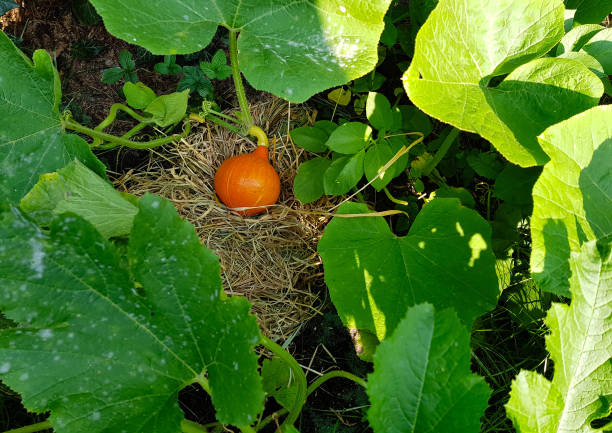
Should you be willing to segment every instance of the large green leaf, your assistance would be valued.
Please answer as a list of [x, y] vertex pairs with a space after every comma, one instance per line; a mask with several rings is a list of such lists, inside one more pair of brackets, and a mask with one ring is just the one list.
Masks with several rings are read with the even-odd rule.
[[604, 68], [604, 72], [608, 75], [612, 75], [612, 28], [606, 28], [593, 36], [581, 49], [586, 52], [597, 60]]
[[538, 139], [551, 160], [546, 165], [533, 190], [534, 211], [531, 220], [532, 251], [531, 258], [531, 271], [540, 288], [566, 296], [570, 296], [568, 279], [570, 275], [568, 260], [571, 252], [578, 252], [584, 240], [612, 240], [612, 177], [609, 172], [612, 159], [612, 105], [593, 108], [568, 120], [548, 128]]
[[[422, 209], [413, 224], [408, 235], [404, 237], [396, 237], [382, 217], [345, 218], [336, 217], [328, 225], [318, 246], [325, 268], [325, 278], [333, 302], [345, 325], [350, 328], [371, 330], [381, 341], [395, 329], [409, 307], [421, 302], [430, 302], [437, 308], [454, 307], [465, 326], [470, 327], [474, 319], [494, 307], [498, 294], [495, 261], [490, 245], [490, 226], [475, 211], [461, 206], [457, 199], [435, 199]], [[367, 207], [363, 204], [345, 203], [338, 210], [339, 214], [368, 213]]]
[[478, 432], [480, 427], [480, 420], [491, 392], [483, 378], [470, 372], [470, 335], [451, 308], [438, 312], [428, 303], [409, 308], [405, 318], [401, 321], [391, 337], [381, 343], [374, 356], [374, 373], [368, 376], [367, 391], [372, 405], [367, 414], [375, 433], [402, 433], [406, 432], [437, 433]]
[[588, 24], [586, 25], [582, 25], [574, 28], [564, 35], [556, 49], [556, 56], [560, 56], [561, 54], [573, 51], [579, 51], [586, 42], [596, 34], [604, 29], [601, 25], [593, 24]]
[[112, 185], [87, 168], [77, 160], [54, 173], [44, 174], [30, 192], [25, 195], [20, 204], [21, 209], [30, 214], [40, 225], [47, 226], [54, 216], [67, 212], [72, 212], [82, 217], [88, 221], [105, 237], [121, 236], [129, 234], [137, 208], [114, 189]]
[[22, 197], [37, 181], [41, 174], [54, 171], [65, 166], [69, 162], [76, 158], [104, 177], [105, 169], [103, 165], [91, 152], [86, 142], [80, 136], [63, 133], [59, 113], [59, 106], [61, 99], [61, 88], [58, 75], [47, 52], [43, 50], [35, 51], [32, 62], [18, 50], [6, 35], [0, 31], [0, 55], [2, 62], [0, 75], [0, 199], [17, 204]]
[[260, 336], [255, 317], [249, 314], [249, 302], [238, 297], [228, 299], [222, 292], [218, 258], [201, 244], [191, 225], [179, 218], [171, 203], [149, 195], [140, 199], [125, 263], [121, 260], [114, 246], [102, 237], [89, 223], [73, 214], [63, 214], [54, 219], [49, 233], [43, 232], [14, 209], [0, 213], [0, 310], [21, 326], [0, 331], [0, 370], [2, 381], [21, 394], [27, 409], [41, 413], [51, 409], [50, 421], [58, 433], [88, 432], [177, 433], [183, 414], [178, 405], [178, 391], [198, 379], [209, 384], [219, 421], [238, 425], [250, 424], [263, 406], [263, 393], [253, 349]]
[[612, 13], [612, 0], [566, 0], [566, 5], [568, 9], [576, 9], [573, 20], [574, 24], [586, 24], [588, 23], [597, 24], [601, 23], [608, 14]]
[[238, 60], [245, 77], [255, 88], [268, 91], [294, 102], [303, 102], [317, 92], [345, 83], [370, 71], [377, 63], [377, 44], [384, 27], [383, 18], [391, 0], [345, 0], [341, 1], [313, 0], [309, 1], [275, 0], [248, 2], [237, 0], [219, 2], [214, 0], [185, 1], [175, 0], [91, 0], [110, 33], [130, 43], [141, 45], [156, 54], [184, 54], [201, 50], [210, 43], [219, 25], [240, 32], [238, 43]]
[[[494, 2], [484, 2], [480, 0], [441, 0], [419, 32], [416, 42], [415, 56], [404, 78], [406, 91], [413, 102], [425, 112], [460, 129], [478, 133], [489, 141], [510, 161], [521, 166], [542, 165], [548, 160], [535, 138], [547, 127], [564, 120], [597, 104], [603, 92], [602, 82], [583, 65], [572, 60], [550, 58], [538, 59], [556, 45], [563, 35], [564, 8], [561, 0], [506, 0]], [[492, 78], [509, 74], [498, 85]]]
[[553, 433], [568, 432], [583, 433], [601, 431], [591, 427], [591, 421], [608, 415], [612, 406], [612, 276], [612, 244], [591, 242], [583, 244], [581, 253], [572, 253], [571, 306], [554, 303], [546, 316], [546, 323], [551, 332], [546, 338], [546, 346], [555, 364], [553, 380], [549, 381], [538, 373], [522, 370], [513, 382], [510, 399], [506, 406], [507, 414], [513, 421], [518, 433]]

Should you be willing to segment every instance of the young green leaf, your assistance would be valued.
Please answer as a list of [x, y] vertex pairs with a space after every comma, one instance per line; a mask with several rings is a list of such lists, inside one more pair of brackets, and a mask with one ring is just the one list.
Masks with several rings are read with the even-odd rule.
[[499, 162], [497, 153], [493, 151], [487, 152], [474, 151], [469, 154], [466, 159], [470, 167], [480, 176], [490, 179], [495, 179], [504, 166], [500, 160]]
[[343, 106], [347, 106], [350, 102], [352, 97], [352, 93], [350, 89], [346, 89], [342, 87], [334, 89], [327, 94], [327, 98], [332, 102], [339, 105]]
[[574, 24], [600, 24], [612, 11], [612, 0], [566, 0], [566, 7], [569, 9], [576, 9], [573, 20]]
[[182, 67], [176, 64], [176, 55], [165, 55], [163, 63], [158, 63], [154, 65], [154, 68], [158, 73], [166, 75], [177, 75], [182, 73]]
[[120, 53], [119, 58], [119, 62], [122, 68], [127, 71], [131, 71], [134, 70], [135, 66], [135, 62], [133, 59], [132, 54], [128, 51], [124, 49]]
[[221, 66], [227, 66], [227, 58], [225, 52], [221, 49], [220, 49], [216, 51], [216, 52], [213, 56], [211, 63], [215, 68], [219, 68]]
[[367, 99], [366, 106], [366, 115], [371, 125], [378, 130], [382, 130], [389, 131], [393, 125], [393, 115], [389, 101], [382, 93], [370, 92]]
[[188, 90], [159, 96], [152, 101], [144, 110], [144, 112], [151, 114], [153, 120], [158, 126], [165, 127], [177, 123], [184, 118], [186, 113], [189, 94]]
[[328, 158], [317, 157], [303, 163], [299, 166], [297, 175], [294, 179], [294, 192], [296, 197], [303, 203], [310, 203], [320, 198], [324, 193], [324, 174], [331, 164], [331, 162]]
[[0, 309], [21, 326], [0, 331], [0, 352], [2, 381], [21, 394], [27, 409], [42, 413], [51, 409], [50, 421], [57, 433], [92, 432], [177, 433], [184, 415], [177, 402], [180, 389], [197, 380], [209, 387], [219, 422], [237, 425], [251, 424], [263, 406], [263, 394], [254, 347], [260, 337], [255, 317], [249, 313], [250, 303], [239, 297], [227, 298], [222, 291], [218, 257], [202, 245], [192, 226], [180, 218], [171, 203], [149, 194], [141, 199], [130, 238], [126, 261], [122, 261], [116, 249], [87, 222], [73, 214], [63, 214], [52, 220], [50, 232], [43, 232], [14, 209], [0, 212], [0, 283], [3, 287]]
[[431, 304], [420, 304], [410, 308], [391, 336], [380, 344], [374, 356], [374, 372], [368, 376], [367, 392], [371, 402], [368, 418], [375, 433], [393, 433], [408, 432], [437, 433], [475, 432], [480, 430], [480, 418], [484, 413], [491, 391], [483, 378], [470, 371], [470, 334], [452, 309], [437, 311]]
[[364, 163], [365, 151], [362, 150], [351, 156], [342, 156], [334, 160], [324, 173], [323, 183], [325, 194], [330, 195], [341, 195], [346, 193], [357, 184], [364, 174]]
[[262, 365], [261, 373], [264, 392], [268, 395], [272, 396], [279, 404], [285, 408], [290, 409], [294, 407], [295, 402], [299, 395], [295, 380], [293, 380], [291, 369], [288, 364], [279, 358], [276, 357], [271, 359], [265, 359]]
[[522, 168], [515, 165], [507, 165], [499, 174], [496, 178], [493, 191], [493, 196], [513, 205], [525, 208], [525, 215], [530, 215], [533, 204], [533, 200], [531, 194], [535, 183], [542, 171], [541, 167]]
[[386, 80], [385, 76], [377, 71], [365, 75], [355, 80], [352, 88], [355, 93], [360, 93], [374, 91], [378, 90]]
[[[506, 0], [495, 2], [441, 0], [420, 30], [416, 40], [415, 56], [404, 78], [404, 85], [411, 100], [423, 111], [460, 129], [478, 133], [492, 143], [502, 155], [512, 162], [521, 166], [542, 165], [548, 160], [547, 155], [539, 146], [536, 137], [548, 127], [598, 104], [603, 91], [601, 81], [583, 65], [568, 59], [542, 58], [563, 36], [564, 8], [561, 0]], [[492, 85], [491, 78], [508, 74], [496, 87]], [[447, 22], [459, 23], [451, 31]]]
[[578, 51], [597, 33], [604, 29], [601, 25], [591, 24], [577, 26], [564, 35], [556, 49], [556, 56], [560, 56], [562, 54], [567, 52]]
[[123, 87], [123, 92], [126, 98], [127, 103], [132, 107], [138, 109], [143, 109], [149, 105], [156, 97], [156, 95], [154, 91], [143, 83], [138, 83], [126, 82]]
[[103, 75], [102, 73], [101, 81], [106, 84], [114, 84], [118, 82], [125, 77], [125, 72], [122, 68], [116, 67], [104, 70]]
[[531, 220], [532, 251], [531, 258], [531, 270], [533, 277], [541, 289], [570, 297], [568, 278], [571, 274], [568, 263], [571, 252], [578, 252], [584, 240], [602, 240], [608, 242], [612, 239], [612, 186], [610, 175], [610, 162], [612, 158], [612, 106], [606, 105], [593, 108], [547, 129], [539, 138], [542, 147], [550, 157], [550, 161], [544, 168], [533, 189], [534, 210]]
[[397, 41], [398, 35], [398, 31], [396, 27], [389, 21], [385, 20], [385, 26], [380, 38], [380, 43], [387, 45], [390, 49]]
[[303, 126], [294, 129], [290, 131], [291, 138], [295, 144], [311, 152], [323, 152], [329, 150], [325, 144], [330, 135], [323, 129], [315, 127]]
[[125, 235], [129, 234], [137, 208], [125, 199], [105, 180], [76, 160], [56, 172], [42, 175], [37, 184], [25, 195], [20, 204], [21, 209], [35, 219], [39, 225], [48, 226], [54, 216], [67, 212], [72, 212], [80, 216], [89, 222], [106, 238]]
[[[464, 207], [455, 199], [436, 199], [425, 205], [416, 218], [407, 237], [394, 236], [383, 217], [334, 218], [327, 226], [318, 246], [325, 268], [325, 281], [329, 289], [331, 298], [345, 326], [351, 329], [366, 329], [374, 332], [381, 341], [390, 335], [411, 306], [423, 302], [430, 302], [438, 309], [454, 307], [464, 325], [470, 327], [476, 317], [493, 308], [498, 297], [498, 284], [495, 272], [495, 259], [490, 246], [491, 230], [487, 222], [474, 211]], [[365, 204], [345, 203], [338, 209], [339, 213], [349, 214], [368, 213]]]
[[221, 80], [227, 79], [231, 76], [232, 72], [231, 67], [227, 63], [227, 58], [225, 52], [220, 48], [214, 55], [211, 61], [213, 67], [215, 72], [215, 78]]
[[432, 192], [432, 197], [437, 198], [455, 198], [459, 200], [463, 206], [473, 209], [475, 209], [475, 200], [470, 191], [464, 188], [459, 187], [455, 187], [444, 185], [438, 189]]
[[551, 332], [546, 337], [546, 346], [555, 364], [553, 380], [549, 381], [538, 373], [522, 370], [513, 382], [509, 401], [506, 405], [506, 412], [519, 433], [595, 432], [601, 430], [591, 427], [591, 421], [608, 416], [611, 408], [612, 376], [612, 284], [612, 243], [599, 243], [592, 241], [584, 243], [579, 253], [572, 253], [571, 261], [572, 275], [570, 286], [572, 298], [570, 306], [558, 303], [553, 304], [546, 317], [546, 323]]
[[612, 75], [612, 28], [607, 28], [599, 32], [584, 45], [581, 49], [594, 58], [603, 66], [604, 72], [607, 75]]
[[421, 132], [426, 137], [432, 132], [433, 128], [429, 117], [415, 106], [402, 105], [398, 107], [402, 115], [402, 128], [411, 132]]
[[[238, 44], [238, 62], [246, 79], [257, 89], [268, 91], [293, 102], [303, 102], [318, 92], [340, 85], [363, 75], [375, 67], [378, 57], [377, 51], [378, 41], [384, 27], [383, 18], [392, 0], [345, 0], [340, 4], [333, 2], [300, 2], [288, 3], [284, 0], [274, 0], [266, 2], [219, 2], [211, 0], [200, 0], [197, 8], [178, 0], [159, 1], [141, 0], [91, 0], [102, 17], [109, 32], [130, 43], [142, 46], [155, 54], [185, 54], [199, 51], [210, 43], [220, 25], [239, 33]], [[126, 20], [125, 17], [138, 15], [138, 19]]]
[[0, 105], [0, 191], [0, 197], [11, 203], [18, 203], [25, 193], [31, 189], [41, 174], [51, 172], [63, 167], [69, 162], [77, 158], [101, 176], [105, 176], [105, 167], [92, 153], [87, 143], [80, 136], [64, 133], [59, 112], [61, 97], [61, 86], [58, 74], [48, 53], [44, 50], [35, 51], [32, 62], [18, 50], [6, 35], [0, 31], [0, 54], [3, 64], [0, 74], [0, 91], [3, 101]]
[[[567, 52], [559, 56], [561, 58], [571, 59], [577, 61], [581, 63], [585, 66], [592, 72], [599, 77], [602, 82], [604, 89], [605, 93], [612, 96], [612, 86], [608, 77], [608, 74], [605, 73], [604, 68], [600, 62], [596, 59], [583, 50], [578, 51], [580, 52]], [[612, 50], [609, 54], [612, 55]]]
[[[365, 175], [369, 182], [375, 179], [371, 185], [378, 191], [385, 187], [398, 173], [396, 169], [396, 163], [395, 163], [384, 171], [381, 171], [384, 166], [392, 159], [395, 154], [388, 143], [383, 141], [377, 143], [367, 150], [365, 157], [364, 166]], [[382, 177], [377, 177], [382, 173]]]
[[314, 127], [322, 130], [326, 132], [328, 136], [336, 129], [338, 128], [338, 124], [334, 123], [333, 121], [325, 120], [319, 120], [314, 123]]
[[344, 154], [354, 154], [364, 149], [371, 139], [372, 131], [372, 127], [360, 122], [347, 122], [335, 129], [331, 134], [326, 142], [326, 146], [333, 151]]
[[214, 99], [213, 87], [210, 79], [204, 76], [200, 68], [192, 66], [184, 66], [183, 71], [184, 75], [178, 84], [177, 91], [181, 92], [189, 88], [189, 93], [197, 92], [204, 99]]

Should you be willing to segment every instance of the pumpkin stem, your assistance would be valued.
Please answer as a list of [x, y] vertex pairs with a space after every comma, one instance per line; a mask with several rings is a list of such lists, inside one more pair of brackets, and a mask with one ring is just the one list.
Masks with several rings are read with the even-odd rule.
[[267, 148], [269, 144], [267, 135], [265, 133], [260, 127], [254, 125], [249, 128], [248, 133], [256, 137], [258, 141], [258, 143], [257, 141], [258, 147], [264, 146], [263, 147]]

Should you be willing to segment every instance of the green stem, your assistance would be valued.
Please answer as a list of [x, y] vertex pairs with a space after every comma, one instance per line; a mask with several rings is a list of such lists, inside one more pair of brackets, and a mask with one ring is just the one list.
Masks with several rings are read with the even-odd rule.
[[[125, 112], [138, 121], [143, 123], [147, 123], [152, 120], [140, 115], [130, 108], [120, 103], [114, 103], [111, 107], [107, 116], [103, 121], [94, 128], [95, 131], [101, 131], [105, 128], [111, 125], [114, 121], [116, 117], [118, 111], [121, 110]], [[93, 146], [97, 146], [103, 143], [98, 140], [98, 138], [94, 138]]]
[[181, 423], [181, 429], [183, 433], [208, 433], [209, 431], [206, 427], [206, 426], [194, 422], [189, 420], [182, 420]]
[[351, 373], [341, 370], [337, 370], [326, 373], [317, 379], [308, 387], [306, 396], [308, 396], [314, 392], [317, 388], [330, 379], [337, 377], [342, 377], [351, 380], [356, 383], [365, 388], [367, 386], [367, 382], [363, 379]]
[[241, 120], [233, 116], [222, 113], [212, 109], [208, 109], [208, 112], [218, 117], [224, 118], [231, 121], [236, 123], [242, 126]]
[[[337, 377], [342, 377], [351, 380], [365, 388], [367, 384], [365, 380], [348, 372], [338, 370], [329, 372], [320, 377], [311, 384], [307, 389], [306, 396], [310, 396], [317, 388], [330, 379]], [[280, 417], [288, 413], [288, 410], [284, 408], [269, 415], [265, 418], [257, 425], [256, 430], [259, 431], [262, 429], [276, 418]]]
[[186, 122], [185, 128], [182, 133], [149, 141], [139, 142], [132, 141], [127, 139], [115, 136], [83, 126], [70, 120], [64, 120], [63, 123], [64, 128], [70, 129], [87, 135], [99, 140], [102, 142], [109, 142], [110, 145], [102, 145], [94, 146], [92, 143], [91, 147], [96, 147], [99, 149], [109, 149], [118, 146], [123, 146], [135, 149], [148, 149], [171, 143], [187, 136], [190, 131], [190, 123]]
[[248, 426], [238, 426], [238, 427], [242, 432], [249, 433], [256, 433], [256, 430], [250, 426], [246, 425]]
[[209, 114], [204, 118], [223, 127], [240, 135], [245, 135], [243, 131], [240, 130], [234, 126], [215, 116], [211, 114]]
[[229, 51], [233, 77], [236, 92], [242, 115], [242, 122], [247, 130], [254, 124], [246, 96], [238, 63], [237, 52], [237, 32], [233, 30], [230, 30], [229, 35]]
[[293, 356], [279, 345], [265, 336], [261, 336], [260, 343], [289, 365], [293, 373], [293, 376], [296, 382], [296, 395], [295, 402], [292, 408], [289, 408], [289, 414], [283, 423], [283, 425], [293, 425], [298, 417], [302, 407], [306, 401], [307, 383], [305, 374], [298, 363]]
[[432, 171], [444, 157], [459, 134], [459, 130], [457, 128], [451, 127], [452, 129], [448, 134], [444, 140], [441, 146], [436, 153], [431, 161], [426, 165], [422, 171], [422, 175], [429, 175]]
[[125, 134], [120, 137], [124, 139], [129, 139], [141, 130], [147, 126], [147, 124], [145, 123], [139, 123], [131, 129]]
[[409, 202], [395, 198], [387, 188], [388, 187], [384, 187], [383, 189], [388, 199], [392, 202], [400, 205], [407, 206], [409, 205]]
[[261, 430], [276, 418], [278, 419], [280, 417], [288, 413], [289, 412], [287, 409], [283, 408], [278, 411], [274, 412], [274, 413], [269, 415], [265, 418], [259, 423], [258, 423], [256, 427], [256, 431], [260, 431]]
[[33, 433], [45, 430], [52, 429], [52, 424], [48, 421], [44, 421], [39, 423], [7, 431], [3, 433]]
[[102, 130], [108, 126], [113, 123], [119, 110], [126, 112], [129, 115], [140, 122], [147, 122], [151, 121], [151, 119], [140, 115], [133, 110], [129, 107], [120, 103], [116, 103], [111, 106], [108, 116], [100, 123], [94, 129], [98, 131]]

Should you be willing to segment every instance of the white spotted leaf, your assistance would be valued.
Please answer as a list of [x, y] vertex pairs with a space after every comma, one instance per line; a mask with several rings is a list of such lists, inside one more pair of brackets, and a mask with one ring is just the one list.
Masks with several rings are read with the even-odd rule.
[[238, 62], [243, 73], [253, 87], [270, 92], [294, 102], [303, 102], [314, 94], [360, 77], [374, 68], [378, 60], [377, 45], [384, 26], [383, 19], [391, 0], [327, 0], [309, 1], [275, 0], [247, 2], [236, 0], [226, 1], [202, 0], [197, 1], [163, 0], [91, 0], [110, 33], [130, 43], [141, 45], [155, 54], [185, 54], [201, 50], [211, 41], [219, 26], [239, 32], [238, 43]]
[[156, 196], [148, 195], [140, 199], [127, 251], [127, 261], [122, 260], [117, 249], [84, 220], [73, 214], [62, 214], [53, 219], [49, 233], [41, 231], [14, 208], [0, 211], [0, 310], [21, 326], [0, 331], [0, 376], [3, 382], [22, 395], [24, 404], [29, 410], [41, 413], [51, 410], [50, 421], [57, 433], [87, 432], [176, 433], [184, 416], [178, 404], [178, 391], [198, 379], [208, 382], [219, 422], [237, 425], [250, 424], [262, 408], [264, 396], [253, 349], [260, 336], [255, 317], [249, 313], [250, 304], [241, 297], [227, 298], [222, 291], [218, 258], [201, 244], [192, 226], [180, 218], [171, 204]]
[[74, 134], [63, 133], [59, 112], [59, 106], [61, 99], [61, 89], [58, 72], [53, 66], [51, 56], [44, 50], [35, 50], [33, 57], [33, 62], [17, 49], [4, 32], [0, 31], [0, 57], [3, 63], [0, 72], [0, 198], [11, 203], [18, 203], [25, 193], [37, 182], [40, 175], [60, 169], [76, 158], [100, 175], [105, 177], [105, 166], [93, 155], [84, 139]]

